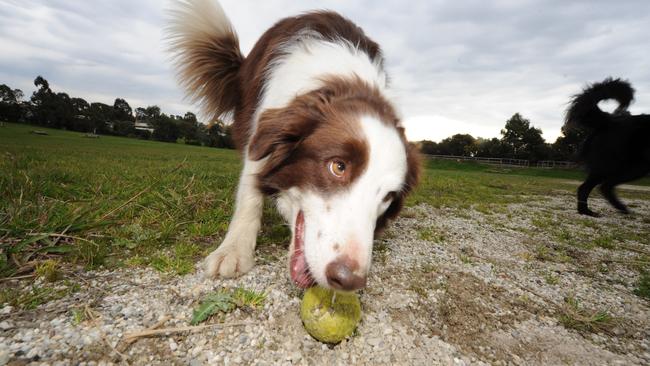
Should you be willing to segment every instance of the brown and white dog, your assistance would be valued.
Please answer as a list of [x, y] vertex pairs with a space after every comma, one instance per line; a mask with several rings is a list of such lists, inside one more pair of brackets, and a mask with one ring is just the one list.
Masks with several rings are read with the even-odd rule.
[[168, 32], [181, 82], [194, 99], [211, 118], [233, 116], [233, 138], [243, 156], [244, 164], [239, 183], [234, 213], [224, 242], [206, 258], [206, 271], [209, 276], [233, 277], [249, 271], [254, 264], [254, 250], [261, 220], [264, 193], [275, 197], [279, 211], [292, 227], [289, 262], [290, 274], [295, 284], [303, 288], [316, 284], [334, 289], [351, 291], [364, 287], [370, 266], [374, 236], [400, 211], [404, 197], [417, 183], [419, 172], [419, 156], [414, 147], [408, 143], [394, 107], [386, 97], [387, 79], [379, 46], [352, 22], [334, 12], [320, 11], [283, 19], [265, 32], [247, 56], [242, 55], [237, 37], [222, 8], [212, 0], [185, 0], [176, 2]]

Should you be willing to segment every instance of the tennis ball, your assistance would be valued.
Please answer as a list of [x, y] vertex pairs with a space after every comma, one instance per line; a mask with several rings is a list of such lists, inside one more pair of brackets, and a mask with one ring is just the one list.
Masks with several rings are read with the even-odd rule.
[[352, 334], [361, 318], [361, 308], [359, 299], [356, 293], [350, 293], [338, 292], [320, 287], [316, 286], [306, 290], [303, 297], [301, 305], [301, 317], [304, 327], [311, 336], [320, 341], [326, 343], [338, 343], [348, 336]]

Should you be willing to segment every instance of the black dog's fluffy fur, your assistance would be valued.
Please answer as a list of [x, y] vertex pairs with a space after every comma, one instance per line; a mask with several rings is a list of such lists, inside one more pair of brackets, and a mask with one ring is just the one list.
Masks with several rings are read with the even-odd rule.
[[[628, 82], [617, 79], [608, 78], [602, 82], [588, 85], [581, 94], [574, 96], [566, 113], [565, 128], [577, 127], [586, 131], [587, 137], [580, 151], [580, 158], [586, 167], [588, 176], [577, 192], [578, 213], [593, 216], [599, 215], [589, 209], [587, 202], [590, 193], [598, 184], [604, 197], [617, 209], [623, 213], [629, 213], [628, 209], [617, 197], [614, 191], [615, 186], [643, 177], [650, 172], [650, 115], [632, 115], [626, 110], [634, 98], [634, 90]], [[612, 114], [602, 111], [598, 106], [599, 101], [613, 99], [620, 104]]]

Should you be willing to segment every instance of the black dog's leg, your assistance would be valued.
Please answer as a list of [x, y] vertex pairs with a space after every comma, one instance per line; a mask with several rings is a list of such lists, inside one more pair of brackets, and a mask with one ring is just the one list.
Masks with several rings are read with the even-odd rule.
[[620, 201], [616, 195], [614, 190], [615, 184], [608, 182], [606, 182], [601, 185], [600, 190], [603, 196], [617, 209], [622, 213], [627, 214], [629, 213], [628, 208]]
[[582, 185], [580, 185], [577, 191], [578, 208], [578, 212], [581, 214], [587, 215], [595, 217], [599, 217], [600, 215], [594, 212], [589, 209], [587, 201], [590, 194], [594, 187], [598, 185], [601, 180], [596, 178], [592, 176], [589, 176]]
[[614, 188], [618, 185], [627, 182], [642, 178], [647, 175], [650, 169], [647, 166], [647, 164], [639, 164], [637, 165], [628, 165], [625, 172], [623, 174], [619, 174], [611, 178], [607, 178], [601, 185], [600, 189], [604, 197], [617, 209], [621, 212], [626, 214], [629, 213], [629, 209], [619, 200], [614, 191]]

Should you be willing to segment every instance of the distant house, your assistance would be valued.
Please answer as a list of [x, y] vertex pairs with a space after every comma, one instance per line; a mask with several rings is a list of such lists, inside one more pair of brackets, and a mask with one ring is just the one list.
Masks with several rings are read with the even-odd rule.
[[153, 129], [150, 124], [144, 121], [136, 121], [135, 124], [135, 129], [138, 130], [145, 131], [145, 130], [150, 132], [151, 133], [155, 132], [154, 131], [154, 127]]

